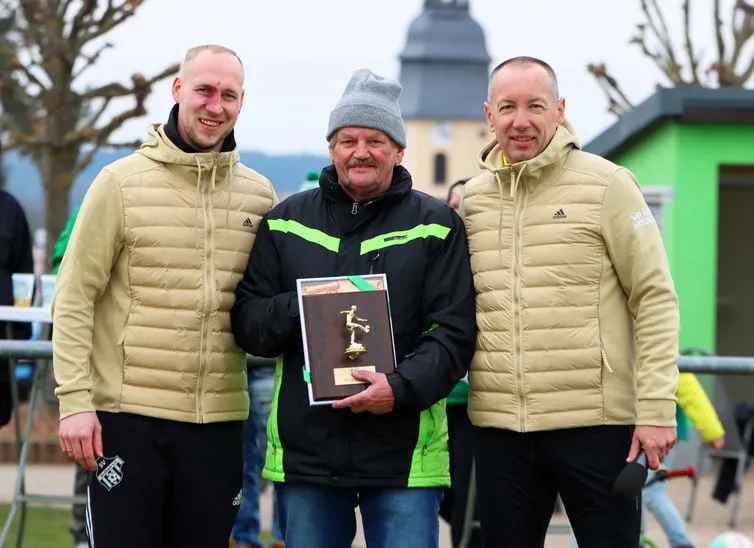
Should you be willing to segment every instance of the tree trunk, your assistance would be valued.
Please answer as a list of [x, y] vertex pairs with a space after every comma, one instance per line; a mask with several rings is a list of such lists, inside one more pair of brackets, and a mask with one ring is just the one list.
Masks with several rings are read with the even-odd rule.
[[45, 271], [49, 270], [52, 252], [54, 245], [66, 225], [69, 215], [69, 192], [74, 182], [76, 175], [75, 171], [78, 158], [78, 150], [58, 150], [47, 151], [43, 156], [43, 160], [41, 164], [41, 174], [45, 197], [47, 243]]

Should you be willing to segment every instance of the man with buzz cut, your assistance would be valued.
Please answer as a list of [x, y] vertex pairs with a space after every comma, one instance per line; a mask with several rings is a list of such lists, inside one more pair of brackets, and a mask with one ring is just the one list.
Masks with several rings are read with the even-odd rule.
[[89, 544], [98, 548], [227, 547], [241, 495], [243, 464], [243, 425], [249, 413], [245, 353], [235, 344], [229, 323], [234, 291], [242, 274], [262, 217], [278, 202], [269, 180], [241, 164], [233, 130], [244, 98], [244, 70], [238, 55], [223, 46], [209, 45], [190, 48], [171, 89], [175, 104], [166, 123], [148, 127], [149, 139], [132, 154], [103, 168], [85, 195], [59, 270], [53, 304], [53, 359], [60, 409], [60, 449], [91, 472], [88, 491], [87, 522]]
[[581, 149], [574, 130], [565, 118], [565, 99], [560, 97], [555, 73], [548, 63], [532, 57], [517, 57], [499, 64], [492, 73], [485, 114], [494, 138], [479, 154], [482, 173], [465, 183], [461, 207], [467, 229], [476, 293], [479, 334], [470, 372], [469, 416], [475, 427], [475, 455], [479, 510], [485, 546], [515, 548], [542, 546], [559, 493], [580, 547], [637, 547], [640, 529], [640, 503], [636, 500], [624, 500], [612, 494], [613, 483], [624, 467], [644, 453], [649, 466], [656, 470], [675, 442], [679, 316], [677, 300], [660, 232], [631, 171]]

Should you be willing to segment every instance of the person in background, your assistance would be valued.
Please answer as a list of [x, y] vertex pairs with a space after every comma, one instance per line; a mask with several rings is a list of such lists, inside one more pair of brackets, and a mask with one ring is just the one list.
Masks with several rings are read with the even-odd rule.
[[[9, 192], [0, 189], [0, 306], [14, 306], [14, 297], [12, 276], [16, 273], [30, 274], [34, 272], [31, 236], [26, 216], [22, 206]], [[0, 356], [0, 428], [9, 422], [13, 413], [10, 381], [9, 362], [7, 358]], [[31, 323], [7, 323], [0, 320], [0, 338], [4, 339], [9, 337], [18, 340], [28, 340], [31, 335]]]
[[[89, 548], [86, 530], [86, 503], [76, 503], [72, 505], [71, 519], [69, 530], [73, 537], [75, 548]], [[70, 216], [65, 226], [53, 248], [51, 260], [51, 274], [57, 275], [80, 209], [79, 204]], [[89, 480], [89, 474], [88, 470], [75, 462], [74, 487], [74, 496], [86, 497]]]
[[319, 183], [319, 172], [314, 170], [307, 172], [305, 179], [299, 186], [298, 191], [303, 191], [313, 189], [318, 187]]
[[[463, 535], [473, 460], [473, 427], [468, 416], [468, 398], [469, 388], [467, 375], [457, 383], [447, 399], [446, 408], [448, 422], [449, 454], [451, 481], [450, 487], [446, 488], [440, 510], [440, 516], [450, 525], [453, 548], [459, 548]], [[449, 187], [446, 202], [457, 213], [462, 201], [463, 186], [469, 179], [465, 178], [455, 182]], [[480, 531], [473, 531], [469, 548], [479, 548], [483, 545]]]
[[51, 274], [57, 275], [64, 255], [67, 248], [71, 233], [73, 229], [81, 206], [80, 205], [75, 208], [73, 212], [69, 217], [65, 226], [58, 238], [53, 248], [51, 260]]
[[446, 202], [451, 208], [458, 212], [462, 201], [463, 191], [464, 184], [470, 179], [468, 178], [462, 179], [455, 182], [449, 187]]
[[[244, 428], [244, 473], [243, 496], [233, 528], [231, 548], [263, 548], [263, 543], [259, 537], [261, 529], [260, 496], [263, 490], [263, 480], [261, 474], [267, 448], [267, 426], [273, 394], [275, 375], [275, 364], [274, 360], [251, 357], [247, 360], [248, 368], [248, 383], [250, 398], [250, 413]], [[285, 548], [279, 522], [280, 514], [279, 505], [281, 504], [273, 487], [272, 541], [268, 548]]]
[[[707, 444], [717, 451], [723, 450], [725, 440], [725, 431], [709, 398], [695, 375], [691, 373], [680, 373], [677, 394], [678, 406], [677, 417], [679, 442], [688, 439], [689, 420], [699, 433], [703, 443]], [[642, 495], [643, 506], [651, 513], [664, 532], [670, 548], [694, 548], [694, 544], [687, 530], [684, 520], [666, 491], [665, 482], [655, 482], [644, 489]], [[665, 458], [664, 467], [672, 468], [677, 448], [673, 448]], [[649, 470], [647, 482], [651, 481], [656, 472]], [[573, 534], [571, 545], [575, 548], [579, 547]]]

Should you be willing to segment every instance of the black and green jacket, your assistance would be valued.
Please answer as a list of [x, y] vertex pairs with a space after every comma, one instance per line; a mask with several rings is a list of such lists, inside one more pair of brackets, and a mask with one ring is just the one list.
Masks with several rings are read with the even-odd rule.
[[[238, 286], [231, 318], [236, 341], [249, 354], [262, 357], [277, 357], [274, 397], [268, 424], [268, 445], [264, 476], [272, 481], [303, 482], [354, 487], [420, 487], [449, 485], [449, 475], [445, 399], [466, 371], [473, 353], [476, 333], [474, 293], [463, 221], [450, 207], [430, 196], [411, 189], [411, 175], [401, 166], [396, 167], [390, 189], [377, 198], [355, 204], [339, 185], [333, 165], [322, 170], [319, 188], [297, 193], [276, 206], [262, 221], [243, 280]], [[329, 406], [310, 406], [303, 372], [304, 358], [296, 289], [297, 278], [385, 273], [387, 277], [398, 367], [388, 378], [395, 397], [394, 411], [383, 415], [337, 410]]]

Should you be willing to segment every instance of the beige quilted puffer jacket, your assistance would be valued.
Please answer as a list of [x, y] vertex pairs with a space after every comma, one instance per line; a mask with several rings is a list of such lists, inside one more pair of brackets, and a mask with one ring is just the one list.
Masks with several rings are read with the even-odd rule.
[[596, 425], [675, 425], [675, 393], [678, 380], [677, 359], [679, 323], [678, 305], [661, 236], [636, 180], [628, 170], [581, 150], [568, 122], [560, 126], [547, 149], [530, 161], [506, 165], [499, 147], [494, 141], [481, 152], [480, 162], [485, 172], [466, 183], [462, 209], [468, 236], [477, 299], [478, 347], [470, 369], [469, 414], [474, 425], [524, 432]]
[[138, 151], [102, 169], [84, 197], [59, 273], [52, 307], [54, 367], [61, 418], [86, 410], [119, 411], [178, 421], [201, 423], [247, 419], [249, 406], [245, 369], [245, 354], [234, 343], [229, 316], [236, 286], [243, 274], [260, 220], [278, 202], [269, 180], [241, 164], [237, 151], [217, 153], [186, 153], [178, 149], [164, 134], [162, 126], [154, 125], [149, 128], [149, 140]]

